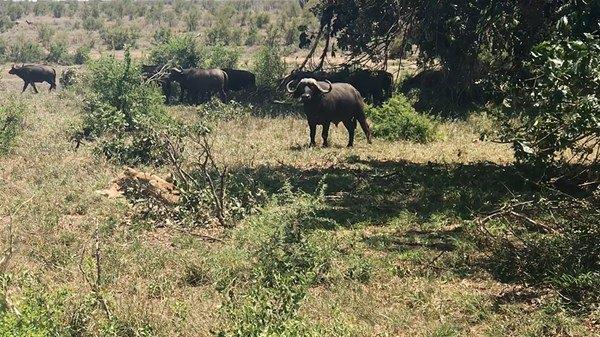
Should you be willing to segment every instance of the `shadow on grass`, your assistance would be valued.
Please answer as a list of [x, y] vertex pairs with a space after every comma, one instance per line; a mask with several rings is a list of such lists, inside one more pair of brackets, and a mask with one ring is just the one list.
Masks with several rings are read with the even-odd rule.
[[[545, 245], [560, 238], [551, 234], [542, 239], [539, 232], [530, 232], [515, 219], [507, 219], [505, 225], [518, 228], [518, 238], [528, 234], [524, 250], [515, 249], [511, 243], [500, 247], [496, 243], [507, 241], [503, 235], [500, 241], [477, 231], [463, 223], [497, 210], [505, 205], [525, 201], [530, 205], [529, 214], [535, 219], [544, 216], [545, 209], [534, 205], [534, 200], [545, 200], [553, 195], [522, 178], [520, 169], [512, 165], [504, 166], [488, 162], [461, 164], [416, 163], [405, 161], [377, 161], [350, 157], [346, 161], [315, 168], [301, 168], [288, 165], [262, 166], [245, 173], [252, 175], [256, 184], [270, 193], [277, 193], [287, 182], [295, 190], [313, 193], [325, 185], [326, 207], [318, 210], [315, 218], [329, 220], [314, 222], [309, 229], [335, 230], [340, 228], [358, 228], [363, 241], [370, 249], [392, 254], [419, 251], [419, 254], [403, 256], [395, 255], [399, 260], [407, 258], [421, 266], [419, 270], [432, 269], [446, 271], [463, 278], [483, 270], [499, 281], [528, 285], [544, 285], [549, 275], [579, 275], [590, 270], [589, 266], [567, 260], [563, 267], [560, 258], [567, 256], [575, 260], [581, 257], [595, 267], [598, 235], [585, 233], [597, 231], [591, 219], [582, 228], [588, 231], [580, 235], [571, 235], [574, 239], [551, 246]], [[585, 299], [590, 296], [589, 287], [580, 287], [571, 292]], [[525, 301], [529, 296], [508, 296], [498, 301]], [[569, 220], [568, 213], [564, 213], [565, 221]], [[559, 209], [554, 207], [554, 216]]]
[[275, 193], [288, 181], [294, 189], [311, 193], [317, 190], [321, 184], [325, 184], [329, 208], [319, 215], [334, 220], [339, 226], [350, 227], [362, 224], [384, 224], [402, 214], [410, 214], [419, 224], [433, 223], [441, 216], [445, 218], [472, 219], [479, 214], [491, 211], [517, 194], [534, 193], [531, 187], [527, 185], [512, 166], [500, 166], [492, 163], [458, 164], [421, 164], [404, 161], [376, 161], [351, 158], [347, 161], [332, 167], [302, 169], [288, 165], [274, 166], [262, 166], [255, 169], [251, 173], [257, 183], [269, 193]]

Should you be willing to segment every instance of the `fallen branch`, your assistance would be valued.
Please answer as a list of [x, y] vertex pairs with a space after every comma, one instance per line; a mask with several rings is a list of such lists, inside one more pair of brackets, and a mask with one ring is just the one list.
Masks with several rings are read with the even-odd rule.
[[225, 241], [219, 238], [204, 234], [196, 233], [174, 226], [172, 226], [173, 229], [179, 232], [192, 236], [205, 240], [222, 243], [225, 243]]

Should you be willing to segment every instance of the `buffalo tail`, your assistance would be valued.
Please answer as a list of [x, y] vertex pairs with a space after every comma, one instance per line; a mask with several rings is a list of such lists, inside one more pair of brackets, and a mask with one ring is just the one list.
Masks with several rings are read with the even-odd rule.
[[372, 137], [370, 128], [367, 122], [366, 117], [363, 113], [361, 116], [358, 116], [357, 120], [359, 123], [361, 127], [367, 138], [368, 143], [371, 144], [371, 139]]

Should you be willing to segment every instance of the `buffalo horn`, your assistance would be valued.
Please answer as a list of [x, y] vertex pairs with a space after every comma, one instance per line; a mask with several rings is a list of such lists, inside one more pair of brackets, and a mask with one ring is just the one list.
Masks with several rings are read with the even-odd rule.
[[286, 88], [289, 93], [293, 93], [297, 88], [297, 86], [296, 84], [296, 88], [292, 89], [291, 90], [290, 85], [295, 81], [293, 80], [292, 80], [287, 83]]
[[321, 86], [317, 84], [318, 89], [322, 92], [324, 93], [328, 93], [331, 92], [332, 88], [332, 84], [329, 80], [325, 80], [329, 85], [329, 86], [328, 90], [324, 90]]

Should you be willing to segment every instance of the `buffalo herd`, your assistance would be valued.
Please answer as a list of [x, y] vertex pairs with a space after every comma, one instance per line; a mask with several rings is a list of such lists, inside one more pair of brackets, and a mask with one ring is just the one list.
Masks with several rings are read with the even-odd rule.
[[[365, 134], [369, 143], [371, 142], [371, 132], [365, 116], [364, 100], [378, 106], [391, 97], [393, 89], [393, 76], [388, 72], [380, 70], [351, 70], [344, 68], [334, 72], [313, 71], [315, 72], [295, 71], [281, 80], [289, 93], [303, 104], [310, 131], [310, 146], [316, 146], [315, 140], [317, 124], [322, 126], [323, 146], [328, 146], [328, 136], [330, 124], [338, 125], [341, 121], [349, 132], [348, 148], [353, 146], [355, 131], [358, 123]], [[144, 81], [157, 83], [162, 89], [168, 104], [172, 95], [172, 83], [178, 83], [180, 90], [179, 100], [191, 103], [199, 103], [207, 101], [215, 94], [223, 101], [227, 101], [227, 92], [244, 91], [256, 91], [256, 76], [249, 71], [236, 69], [210, 69], [169, 67], [165, 65], [145, 65], [141, 68]], [[52, 68], [40, 65], [13, 65], [8, 73], [19, 77], [24, 81], [23, 92], [29, 84], [38, 93], [35, 83], [48, 82], [51, 90], [56, 88], [56, 71]]]

